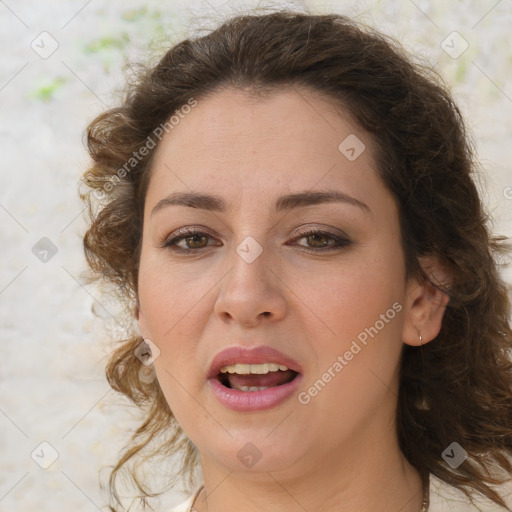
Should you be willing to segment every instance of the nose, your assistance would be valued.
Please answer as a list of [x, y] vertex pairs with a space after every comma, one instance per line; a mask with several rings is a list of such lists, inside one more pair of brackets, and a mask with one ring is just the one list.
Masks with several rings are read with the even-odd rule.
[[276, 321], [283, 318], [286, 312], [285, 284], [279, 277], [279, 271], [270, 257], [269, 251], [264, 250], [252, 261], [244, 257], [243, 253], [234, 251], [230, 261], [230, 269], [221, 281], [214, 308], [215, 314], [224, 321], [233, 322], [248, 327], [254, 327], [263, 322]]

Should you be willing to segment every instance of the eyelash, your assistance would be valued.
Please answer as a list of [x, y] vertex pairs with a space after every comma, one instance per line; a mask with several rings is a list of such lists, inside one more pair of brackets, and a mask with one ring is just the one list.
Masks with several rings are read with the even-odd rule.
[[[313, 253], [325, 252], [342, 248], [351, 245], [352, 243], [349, 239], [332, 233], [311, 228], [304, 231], [292, 241], [295, 241], [312, 236], [322, 236], [334, 241], [335, 243], [325, 247], [319, 248], [306, 248], [305, 246], [301, 246], [306, 252]], [[203, 235], [212, 238], [209, 234], [199, 230], [191, 228], [185, 230], [179, 235], [164, 241], [160, 247], [169, 249], [177, 253], [185, 255], [190, 254], [196, 254], [206, 248], [191, 249], [189, 248], [185, 249], [176, 247], [176, 244], [182, 240], [192, 238], [197, 235]]]

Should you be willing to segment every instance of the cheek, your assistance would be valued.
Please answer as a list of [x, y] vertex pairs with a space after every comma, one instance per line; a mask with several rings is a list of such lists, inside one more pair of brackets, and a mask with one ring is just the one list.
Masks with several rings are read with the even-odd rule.
[[147, 325], [156, 342], [160, 341], [165, 347], [185, 335], [187, 331], [197, 330], [200, 326], [198, 313], [208, 299], [208, 293], [211, 289], [214, 280], [205, 273], [195, 272], [185, 272], [177, 267], [166, 262], [162, 262], [162, 258], [148, 258], [142, 258], [139, 275], [139, 298], [141, 307], [145, 314]]
[[[155, 370], [160, 387], [170, 408], [178, 422], [186, 421], [191, 407], [190, 394], [197, 394], [196, 381], [189, 377], [196, 374], [197, 357], [196, 345], [204, 328], [204, 311], [207, 288], [206, 283], [201, 284], [198, 278], [194, 279], [169, 267], [168, 263], [142, 257], [139, 275], [139, 301], [144, 314], [146, 326], [149, 331], [152, 341], [160, 348], [160, 355], [155, 361]], [[194, 417], [201, 413], [194, 410]]]
[[380, 244], [378, 250], [361, 253], [361, 257], [348, 261], [335, 272], [331, 272], [318, 281], [316, 288], [310, 286], [309, 303], [323, 322], [316, 321], [316, 325], [324, 326], [325, 335], [315, 348], [318, 358], [312, 379], [307, 385], [314, 385], [315, 379], [333, 383], [326, 386], [318, 403], [344, 403], [343, 408], [332, 414], [345, 418], [346, 413], [362, 417], [384, 400], [398, 367], [403, 344], [401, 339], [404, 284], [404, 278], [401, 258], [392, 245], [387, 246]]
[[404, 280], [401, 258], [392, 251], [388, 252], [380, 250], [368, 253], [361, 252], [360, 257], [354, 257], [328, 272], [296, 278], [297, 295], [305, 298], [304, 305], [309, 307], [316, 314], [318, 326], [339, 348], [356, 337], [361, 332], [378, 322], [377, 328], [382, 326], [381, 315], [385, 315], [385, 331], [399, 331], [398, 322], [394, 322], [396, 309], [402, 309], [397, 306], [392, 310], [393, 304], [403, 300]]
[[311, 393], [310, 410], [317, 414], [327, 407], [330, 411], [330, 420], [336, 429], [351, 429], [353, 425], [366, 421], [370, 414], [393, 397], [389, 392], [399, 364], [402, 346], [401, 335], [402, 328], [403, 290], [400, 257], [388, 258], [382, 254], [378, 257], [362, 257], [317, 281], [315, 288], [309, 286], [308, 305], [315, 310], [319, 319], [315, 319], [315, 326], [323, 326], [325, 334], [316, 343], [312, 327], [309, 333], [313, 348], [319, 358], [305, 385], [307, 393]]
[[[190, 403], [190, 393], [196, 394], [200, 387], [198, 381], [190, 376], [197, 375], [197, 345], [205, 328], [208, 317], [205, 313], [205, 307], [211, 307], [208, 291], [212, 287], [198, 278], [192, 279], [173, 269], [166, 268], [166, 264], [141, 260], [139, 279], [139, 298], [151, 339], [160, 348], [160, 355], [155, 361], [155, 370], [160, 386], [171, 409], [179, 421], [179, 416], [182, 409], [188, 410]], [[203, 277], [203, 281], [211, 280], [211, 278]]]

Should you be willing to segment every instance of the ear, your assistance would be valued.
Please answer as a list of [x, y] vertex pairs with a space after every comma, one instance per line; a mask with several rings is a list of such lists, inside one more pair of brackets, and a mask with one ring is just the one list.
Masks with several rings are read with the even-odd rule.
[[438, 257], [420, 257], [420, 263], [429, 280], [421, 284], [413, 277], [407, 283], [407, 288], [402, 337], [403, 342], [408, 345], [417, 346], [430, 342], [438, 335], [441, 329], [443, 316], [447, 305], [450, 299], [448, 295], [437, 288], [433, 283], [447, 289], [451, 280], [447, 271], [440, 263]]

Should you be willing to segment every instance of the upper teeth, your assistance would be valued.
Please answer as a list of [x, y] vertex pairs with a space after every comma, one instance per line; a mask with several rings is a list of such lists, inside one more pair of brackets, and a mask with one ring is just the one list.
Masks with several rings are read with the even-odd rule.
[[286, 366], [278, 364], [273, 363], [253, 364], [241, 364], [237, 363], [237, 364], [225, 366], [220, 369], [220, 373], [224, 373], [249, 374], [266, 374], [269, 372], [274, 372], [279, 370], [284, 371], [289, 370]]

